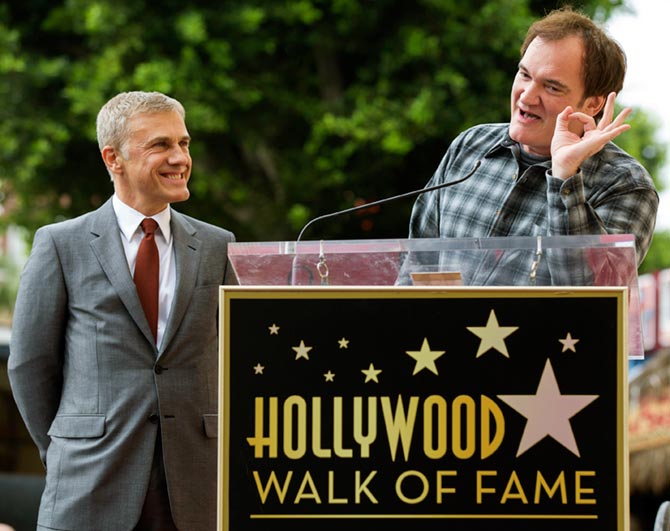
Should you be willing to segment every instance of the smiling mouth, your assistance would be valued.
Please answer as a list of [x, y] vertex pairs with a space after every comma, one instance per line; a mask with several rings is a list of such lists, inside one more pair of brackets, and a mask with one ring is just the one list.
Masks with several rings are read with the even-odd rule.
[[176, 181], [184, 179], [181, 173], [171, 173], [169, 174], [162, 174], [162, 177], [172, 181]]
[[522, 118], [529, 120], [540, 120], [540, 116], [537, 115], [523, 110], [519, 108], [519, 112]]

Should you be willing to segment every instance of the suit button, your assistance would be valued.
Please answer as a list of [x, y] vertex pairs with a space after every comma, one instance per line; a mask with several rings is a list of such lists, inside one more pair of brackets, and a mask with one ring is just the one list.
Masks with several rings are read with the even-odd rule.
[[159, 416], [157, 414], [153, 414], [149, 416], [148, 420], [153, 424], [158, 424], [160, 419], [159, 420]]
[[157, 374], [161, 374], [165, 369], [160, 365], [156, 364], [154, 368], [154, 372]]

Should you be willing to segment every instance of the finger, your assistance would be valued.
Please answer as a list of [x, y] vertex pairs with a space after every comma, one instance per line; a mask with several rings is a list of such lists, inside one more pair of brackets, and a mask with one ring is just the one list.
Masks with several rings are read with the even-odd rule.
[[631, 128], [630, 124], [623, 124], [618, 126], [607, 131], [607, 132], [600, 138], [606, 142], [608, 142], [612, 140], [624, 132]]
[[585, 126], [591, 128], [589, 129], [595, 128], [595, 121], [593, 117], [587, 114], [580, 112], [574, 112], [569, 115], [567, 119], [568, 121], [572, 121], [579, 122]]
[[614, 107], [616, 95], [615, 91], [608, 94], [600, 123], [603, 127], [607, 127], [612, 121], [613, 116], [614, 112]]
[[582, 142], [583, 146], [588, 152], [590, 156], [600, 151], [604, 145], [613, 140], [622, 133], [630, 128], [630, 124], [624, 124], [615, 128], [604, 131], [599, 131], [596, 133], [583, 137]]
[[557, 117], [557, 120], [568, 121], [570, 117], [573, 113], [574, 112], [572, 107], [571, 106], [567, 106], [564, 110], [559, 113]]
[[617, 126], [621, 125], [631, 113], [633, 108], [627, 107], [623, 109], [612, 123], [611, 125], [616, 127]]
[[567, 106], [564, 110], [559, 113], [556, 120], [555, 131], [565, 130], [568, 128], [570, 117], [573, 113], [573, 110], [571, 106]]

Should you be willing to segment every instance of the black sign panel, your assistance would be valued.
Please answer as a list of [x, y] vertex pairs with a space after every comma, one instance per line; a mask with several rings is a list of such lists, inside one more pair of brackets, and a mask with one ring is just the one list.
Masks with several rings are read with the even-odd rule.
[[354, 289], [222, 288], [220, 528], [226, 531], [303, 531], [368, 530], [370, 526], [427, 531], [450, 529], [535, 531], [592, 530], [623, 530], [627, 528], [627, 479], [625, 446], [626, 288], [528, 289], [440, 289], [404, 288]]

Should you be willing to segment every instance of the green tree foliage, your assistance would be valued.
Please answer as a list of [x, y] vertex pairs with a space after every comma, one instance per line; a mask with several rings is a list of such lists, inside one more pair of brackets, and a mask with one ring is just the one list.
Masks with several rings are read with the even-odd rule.
[[615, 139], [615, 143], [639, 160], [645, 167], [652, 177], [659, 191], [663, 186], [661, 175], [662, 169], [667, 159], [667, 148], [655, 138], [660, 125], [657, 118], [646, 113], [639, 109], [634, 111], [627, 122], [631, 124], [631, 129]]
[[[33, 230], [44, 223], [75, 216], [100, 204], [113, 192], [96, 146], [94, 124], [97, 111], [110, 96], [124, 90], [161, 90], [185, 103], [194, 159], [191, 200], [176, 208], [234, 230], [240, 240], [293, 240], [305, 222], [315, 216], [424, 186], [450, 141], [464, 128], [479, 122], [507, 121], [509, 112], [509, 92], [517, 64], [519, 46], [530, 21], [557, 6], [556, 1], [520, 0], [424, 0], [410, 3], [385, 0], [229, 0], [219, 4], [191, 0], [151, 2], [139, 0], [26, 0], [0, 6], [0, 186], [7, 220]], [[411, 200], [315, 225], [304, 238], [405, 237]], [[603, 21], [622, 1], [590, 0], [580, 7]]]
[[639, 270], [640, 274], [656, 271], [670, 267], [670, 231], [657, 231], [654, 235], [654, 239], [647, 255]]

